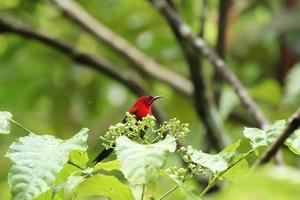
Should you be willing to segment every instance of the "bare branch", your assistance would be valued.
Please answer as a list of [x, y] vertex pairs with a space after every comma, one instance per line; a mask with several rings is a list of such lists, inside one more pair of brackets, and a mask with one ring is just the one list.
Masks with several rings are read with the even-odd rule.
[[[215, 147], [218, 151], [226, 144], [224, 137], [223, 139], [223, 134], [224, 130], [222, 125], [222, 121], [218, 114], [213, 97], [212, 92], [208, 86], [207, 81], [202, 68], [201, 58], [198, 54], [196, 49], [185, 42], [185, 40], [179, 32], [177, 28], [172, 25], [174, 24], [169, 24], [181, 48], [189, 67], [190, 74], [191, 78], [194, 88], [194, 95], [193, 93], [195, 110], [196, 110], [199, 117], [202, 121], [205, 128], [207, 142], [206, 140], [207, 147]], [[175, 6], [176, 5], [171, 5], [172, 9], [179, 15], [178, 11]], [[169, 3], [173, 1], [168, 1]]]
[[102, 24], [83, 9], [79, 4], [74, 1], [70, 0], [50, 0], [60, 9], [71, 19], [78, 24], [91, 33], [99, 39], [100, 39], [124, 56], [134, 64], [133, 67], [155, 79], [165, 83], [185, 95], [191, 96], [193, 92], [193, 88], [191, 82], [186, 78], [160, 65], [146, 55], [128, 42], [124, 39]]
[[[12, 33], [23, 37], [27, 39], [35, 40], [44, 44], [54, 49], [59, 51], [70, 58], [74, 61], [81, 64], [86, 67], [91, 68], [119, 82], [129, 89], [130, 91], [138, 96], [144, 95], [148, 93], [144, 83], [132, 77], [127, 76], [121, 71], [115, 65], [108, 61], [103, 58], [98, 57], [96, 58], [72, 47], [58, 40], [37, 32], [27, 27], [22, 26], [2, 18], [0, 18], [0, 33]], [[157, 107], [155, 105], [154, 110], [158, 119], [161, 123], [163, 121], [164, 117]]]
[[218, 32], [216, 50], [216, 52], [223, 60], [225, 56], [225, 47], [227, 28], [227, 24], [228, 12], [230, 7], [232, 3], [232, 0], [219, 0], [219, 11], [218, 28]]
[[183, 20], [180, 15], [179, 15], [169, 6], [165, 0], [148, 0], [152, 5], [160, 11], [160, 12], [172, 26], [176, 28], [178, 32], [185, 40], [188, 43], [196, 49], [198, 53], [203, 55], [208, 58], [208, 60], [212, 63], [215, 68], [222, 76], [233, 88], [240, 99], [243, 105], [247, 108], [248, 112], [252, 115], [259, 127], [263, 127], [267, 124], [267, 120], [256, 104], [248, 94], [246, 90], [242, 84], [232, 71], [228, 67], [225, 63], [215, 52], [210, 49], [202, 38], [194, 36], [190, 28]]
[[276, 155], [276, 154], [280, 149], [280, 148], [288, 137], [297, 129], [299, 128], [300, 124], [300, 107], [291, 117], [288, 124], [284, 130], [279, 136], [276, 140], [262, 155], [257, 161], [255, 165], [255, 166], [259, 165], [264, 164], [270, 161], [270, 159]]

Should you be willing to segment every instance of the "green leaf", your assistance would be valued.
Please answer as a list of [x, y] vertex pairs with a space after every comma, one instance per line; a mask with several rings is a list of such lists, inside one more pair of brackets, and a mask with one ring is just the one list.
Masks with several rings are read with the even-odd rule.
[[80, 183], [75, 192], [75, 195], [78, 196], [76, 199], [80, 199], [79, 197], [82, 196], [90, 196], [95, 195], [108, 197], [113, 200], [132, 200], [134, 199], [130, 190], [128, 186], [125, 185], [116, 178], [113, 176], [109, 176], [101, 174], [97, 174], [97, 175], [91, 177], [87, 179]]
[[10, 146], [6, 156], [11, 159], [12, 163], [8, 176], [8, 182], [11, 187], [12, 199], [15, 200], [27, 200], [32, 199], [47, 191], [55, 182], [57, 176], [69, 159], [69, 152], [76, 150], [86, 151], [87, 147], [87, 136], [88, 129], [84, 128], [73, 137], [67, 140], [63, 140], [47, 135], [42, 136], [33, 134], [19, 138], [19, 141], [15, 142]]
[[145, 145], [139, 144], [132, 141], [125, 136], [118, 137], [116, 141], [116, 151], [118, 160], [121, 162], [121, 169], [126, 178], [131, 185], [142, 185], [150, 182], [154, 182], [159, 176], [159, 171], [167, 157], [167, 153], [176, 151], [176, 144], [175, 140], [172, 136], [168, 135], [165, 139], [155, 144]]
[[191, 158], [193, 162], [202, 166], [208, 169], [215, 174], [219, 172], [221, 172], [227, 169], [229, 165], [233, 160], [235, 156], [237, 150], [240, 144], [240, 140], [235, 143], [228, 146], [222, 151], [219, 153], [214, 155], [208, 154], [198, 150], [194, 149], [190, 146], [188, 147], [188, 151], [191, 155]]
[[[54, 197], [54, 200], [59, 199], [65, 199], [65, 193], [64, 195], [63, 189], [65, 188], [66, 182], [68, 179], [68, 178], [73, 176], [73, 175], [81, 173], [83, 171], [79, 171], [79, 169], [78, 168], [73, 166], [74, 165], [67, 165], [67, 163], [59, 173], [56, 178], [55, 184], [53, 189], [48, 190], [48, 192], [50, 192], [52, 197]], [[39, 197], [43, 196], [44, 195], [40, 195]]]
[[100, 162], [95, 165], [93, 169], [93, 172], [100, 170], [110, 171], [115, 170], [120, 170], [121, 166], [120, 161], [116, 160], [112, 160], [114, 161], [104, 162]]
[[69, 160], [70, 162], [75, 164], [83, 169], [85, 169], [87, 165], [87, 163], [89, 159], [87, 153], [83, 151], [77, 150], [70, 152]]
[[245, 128], [243, 132], [243, 133], [245, 137], [250, 139], [251, 146], [255, 149], [259, 147], [266, 146], [268, 146], [273, 143], [278, 136], [283, 130], [285, 127], [285, 120], [281, 120], [277, 121], [273, 124], [266, 127], [265, 130], [263, 130], [256, 128]]
[[9, 134], [10, 132], [10, 119], [12, 118], [12, 114], [10, 112], [2, 111], [0, 113], [0, 134]]
[[233, 166], [228, 170], [221, 176], [218, 178], [221, 180], [229, 180], [234, 181], [239, 178], [247, 172], [249, 171], [249, 167], [248, 163], [246, 159], [242, 159], [242, 160]]
[[297, 155], [299, 155], [300, 157], [300, 130], [298, 130], [286, 140], [285, 144], [291, 151]]

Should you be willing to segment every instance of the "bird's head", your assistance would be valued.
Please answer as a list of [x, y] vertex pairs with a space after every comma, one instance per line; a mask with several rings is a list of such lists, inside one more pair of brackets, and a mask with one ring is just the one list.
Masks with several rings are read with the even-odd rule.
[[146, 96], [141, 96], [138, 100], [138, 102], [142, 102], [144, 104], [148, 106], [151, 106], [155, 100], [156, 101], [158, 99], [164, 97], [162, 96], [153, 96], [155, 97], [151, 96], [148, 96], [144, 95]]
[[150, 96], [141, 96], [135, 103], [131, 109], [130, 108], [129, 113], [134, 114], [138, 120], [140, 120], [148, 115], [152, 115], [152, 111], [151, 109], [153, 102], [160, 98], [162, 98], [162, 96], [154, 96], [156, 97]]

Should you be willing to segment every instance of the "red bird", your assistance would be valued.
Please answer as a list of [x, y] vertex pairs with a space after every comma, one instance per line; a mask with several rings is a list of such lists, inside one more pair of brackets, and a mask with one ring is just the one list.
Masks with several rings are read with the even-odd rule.
[[[129, 113], [135, 115], [136, 119], [138, 120], [142, 120], [142, 118], [147, 116], [148, 115], [152, 115], [152, 105], [154, 101], [160, 98], [162, 98], [162, 96], [154, 96], [156, 97], [148, 96], [141, 96], [135, 103], [129, 111]], [[99, 153], [95, 159], [92, 161], [95, 163], [97, 163], [101, 161], [107, 157], [112, 153], [113, 149], [112, 148], [110, 149], [106, 149]], [[126, 116], [125, 119], [124, 118], [123, 123], [126, 122]]]

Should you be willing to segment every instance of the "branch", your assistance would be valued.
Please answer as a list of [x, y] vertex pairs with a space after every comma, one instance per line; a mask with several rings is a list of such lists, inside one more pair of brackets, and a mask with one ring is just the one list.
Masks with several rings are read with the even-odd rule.
[[232, 71], [228, 67], [222, 59], [214, 52], [210, 49], [202, 38], [194, 36], [189, 26], [182, 20], [181, 16], [176, 13], [167, 3], [165, 0], [148, 0], [152, 5], [160, 11], [161, 15], [165, 17], [167, 21], [175, 27], [178, 32], [185, 41], [197, 50], [198, 54], [202, 54], [203, 56], [207, 57], [210, 62], [212, 63], [215, 68], [222, 76], [233, 88], [240, 99], [243, 105], [247, 108], [248, 112], [252, 115], [259, 127], [263, 127], [267, 124], [267, 120], [256, 104], [248, 94], [246, 90], [242, 84]]
[[[138, 96], [144, 95], [148, 93], [147, 90], [142, 82], [137, 80], [132, 77], [127, 76], [121, 71], [115, 65], [108, 61], [103, 58], [98, 57], [96, 58], [92, 56], [74, 48], [56, 39], [50, 37], [41, 33], [36, 32], [29, 28], [19, 25], [15, 22], [13, 23], [3, 18], [0, 18], [0, 33], [10, 33], [18, 35], [27, 39], [35, 40], [44, 44], [62, 53], [67, 56], [74, 61], [81, 64], [86, 67], [91, 68], [101, 73], [102, 73], [110, 78], [119, 82], [129, 89], [133, 93]], [[157, 106], [155, 106], [154, 109], [156, 114], [159, 121], [164, 121], [163, 118], [162, 113], [158, 111]]]
[[[225, 140], [223, 137], [223, 133], [224, 131], [221, 118], [218, 117], [216, 106], [213, 97], [212, 92], [209, 87], [202, 67], [201, 58], [198, 54], [196, 49], [191, 45], [186, 43], [184, 38], [174, 26], [170, 22], [170, 26], [181, 48], [189, 67], [190, 74], [194, 89], [194, 95], [193, 93], [194, 101], [194, 105], [198, 115], [203, 122], [205, 128], [208, 147], [215, 147], [218, 151], [226, 144]], [[179, 15], [175, 5], [169, 6]]]
[[228, 12], [232, 2], [232, 0], [219, 0], [219, 10], [218, 29], [218, 34], [217, 39], [216, 52], [220, 57], [220, 58], [224, 59], [225, 55], [225, 48], [226, 36], [227, 30], [226, 32], [227, 24]]
[[288, 124], [284, 130], [279, 136], [276, 140], [262, 155], [256, 163], [255, 166], [259, 165], [264, 164], [270, 161], [271, 158], [276, 155], [280, 148], [288, 137], [297, 129], [299, 128], [300, 124], [300, 107], [292, 116], [290, 119]]
[[[209, 114], [212, 118], [212, 120], [211, 121], [208, 117], [209, 122], [207, 123], [214, 123], [211, 125], [217, 127], [215, 133], [207, 133], [207, 136], [210, 136], [211, 134], [216, 135], [216, 137], [220, 138], [222, 146], [226, 143], [226, 139], [222, 133], [224, 132], [223, 122], [218, 112], [216, 102], [217, 102], [214, 95], [212, 86], [211, 81], [211, 79], [207, 78], [204, 76], [203, 63], [203, 56], [199, 56], [197, 52], [197, 51], [194, 50], [195, 57], [198, 57], [199, 61], [198, 67], [200, 72], [199, 78], [203, 80], [205, 86], [205, 90], [201, 90], [201, 88], [197, 87], [199, 91], [199, 93], [200, 91], [204, 97], [205, 95], [208, 103], [208, 109], [207, 109]], [[201, 3], [200, 14], [199, 23], [200, 21], [199, 28], [199, 37], [204, 38], [205, 32], [205, 27], [208, 11], [208, 4], [207, 0], [202, 0]], [[205, 147], [208, 151], [209, 146], [205, 144], [204, 149]], [[207, 107], [203, 104], [204, 110]]]
[[70, 0], [50, 0], [60, 9], [72, 20], [78, 24], [91, 33], [99, 39], [103, 41], [124, 56], [134, 64], [133, 67], [155, 79], [167, 84], [176, 90], [187, 96], [191, 96], [193, 92], [193, 88], [191, 82], [187, 79], [180, 75], [174, 72], [169, 70], [155, 62], [154, 61], [124, 39], [102, 24], [94, 18], [82, 8], [79, 4], [74, 1]]

